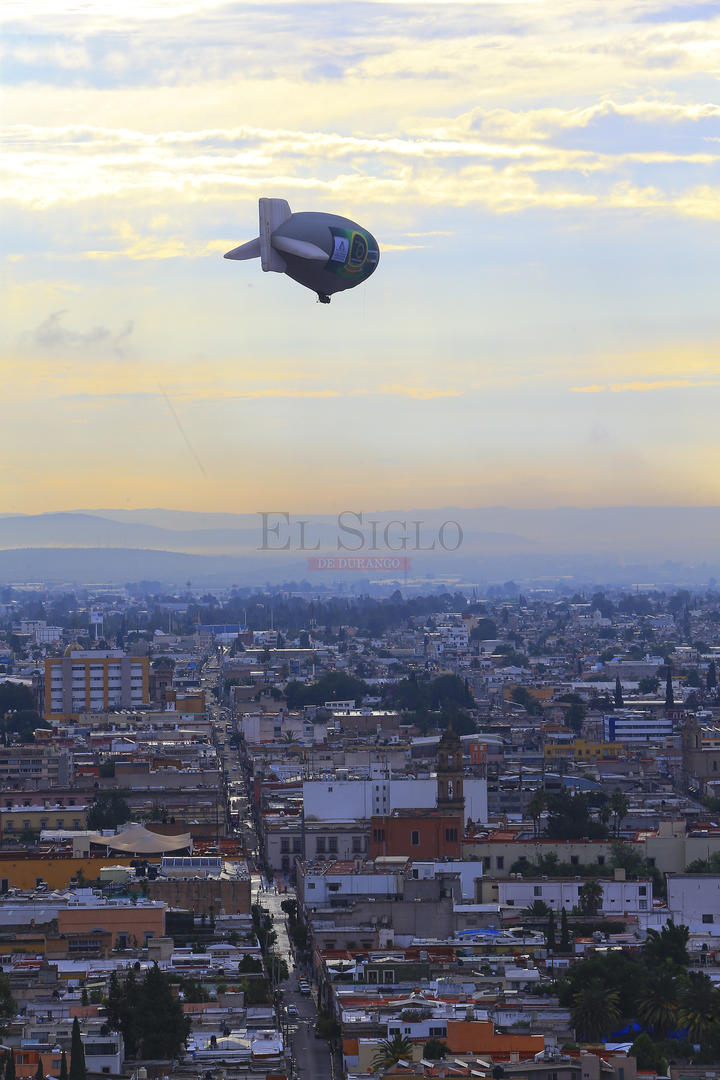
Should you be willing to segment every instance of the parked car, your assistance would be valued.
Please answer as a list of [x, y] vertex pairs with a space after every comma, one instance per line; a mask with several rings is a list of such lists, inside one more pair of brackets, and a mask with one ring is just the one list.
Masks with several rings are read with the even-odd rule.
[[305, 996], [309, 996], [311, 992], [310, 984], [304, 980], [299, 981], [299, 992]]

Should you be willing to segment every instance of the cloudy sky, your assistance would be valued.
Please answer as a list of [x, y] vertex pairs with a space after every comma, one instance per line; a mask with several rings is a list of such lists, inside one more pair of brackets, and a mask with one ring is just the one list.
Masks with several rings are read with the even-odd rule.
[[[720, 92], [720, 4], [653, 0], [439, 0], [228, 3], [210, 0], [6, 0], [1, 9], [3, 152], [0, 162], [4, 239], [2, 513], [76, 508], [160, 506], [200, 510], [326, 512], [411, 506], [697, 504], [720, 503]], [[221, 253], [256, 235], [259, 195], [285, 197], [294, 209], [340, 212], [369, 228], [381, 243], [381, 266], [366, 284], [320, 307], [311, 292], [252, 263], [227, 263]]]

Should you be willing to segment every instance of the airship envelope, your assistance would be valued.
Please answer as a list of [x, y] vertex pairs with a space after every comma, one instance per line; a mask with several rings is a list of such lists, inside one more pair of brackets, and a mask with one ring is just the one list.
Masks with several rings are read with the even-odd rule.
[[246, 260], [260, 258], [262, 271], [284, 273], [300, 284], [316, 292], [321, 303], [330, 303], [331, 294], [352, 288], [366, 280], [376, 269], [379, 259], [379, 245], [370, 233], [349, 219], [328, 213], [310, 212], [292, 213], [288, 203], [282, 199], [260, 198], [259, 203], [259, 237], [226, 253], [224, 257], [231, 260]]

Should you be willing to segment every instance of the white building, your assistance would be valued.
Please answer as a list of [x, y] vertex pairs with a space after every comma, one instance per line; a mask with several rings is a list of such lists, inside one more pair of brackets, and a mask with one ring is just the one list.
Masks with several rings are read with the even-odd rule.
[[667, 906], [670, 916], [676, 925], [680, 924], [688, 926], [691, 934], [712, 937], [720, 937], [720, 875], [688, 874], [668, 875], [667, 882], [668, 891]]
[[[497, 880], [498, 904], [528, 909], [536, 901], [541, 901], [556, 912], [563, 908], [570, 911], [580, 903], [580, 891], [586, 882], [580, 878], [561, 878], [535, 879], [518, 877]], [[651, 911], [653, 904], [652, 881], [648, 879], [631, 881], [621, 880], [594, 879], [602, 886], [603, 894], [600, 910], [603, 915], [637, 915]]]
[[663, 715], [659, 716], [627, 710], [618, 710], [615, 714], [603, 716], [603, 739], [607, 742], [619, 742], [635, 744], [642, 743], [654, 743], [663, 742], [673, 735], [673, 720]]
[[[390, 814], [395, 810], [408, 809], [414, 810], [433, 809], [437, 804], [437, 780], [435, 776], [420, 778], [386, 777], [376, 776], [371, 778], [312, 780], [303, 783], [303, 799], [305, 818], [323, 821], [360, 820]], [[463, 778], [463, 787], [465, 802], [465, 817], [480, 822], [488, 821], [486, 779], [465, 774]]]

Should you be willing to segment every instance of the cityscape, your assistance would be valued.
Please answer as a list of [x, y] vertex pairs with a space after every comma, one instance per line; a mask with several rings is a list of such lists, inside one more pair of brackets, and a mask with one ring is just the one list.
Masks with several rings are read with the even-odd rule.
[[6, 0], [0, 7], [3, 449], [0, 459], [0, 1080], [720, 1080], [720, 101], [720, 4], [715, 0]]
[[0, 596], [0, 777], [0, 995], [6, 1076], [310, 1078], [486, 1076], [569, 1080], [713, 1076], [720, 1049], [720, 905], [720, 592], [712, 590], [520, 588], [510, 580], [479, 595], [445, 591], [308, 597], [290, 588], [150, 591], [146, 585], [5, 585]]

